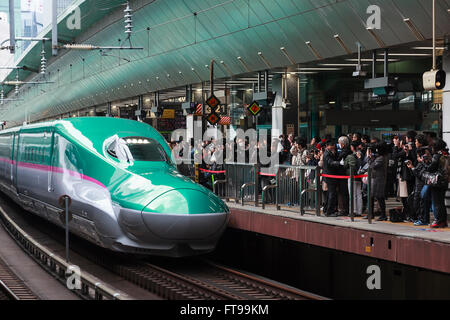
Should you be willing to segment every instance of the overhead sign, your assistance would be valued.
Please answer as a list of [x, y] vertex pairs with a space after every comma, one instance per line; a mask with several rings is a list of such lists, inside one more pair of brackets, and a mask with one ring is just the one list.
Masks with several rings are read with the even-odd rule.
[[254, 101], [247, 109], [255, 116], [257, 116], [262, 110], [263, 109], [259, 106], [258, 102]]
[[213, 95], [207, 99], [206, 102], [213, 110], [215, 110], [217, 106], [221, 104], [220, 100], [216, 97]]
[[208, 115], [206, 119], [207, 119], [208, 122], [212, 125], [216, 125], [220, 120], [220, 115], [219, 117], [216, 113], [212, 113]]

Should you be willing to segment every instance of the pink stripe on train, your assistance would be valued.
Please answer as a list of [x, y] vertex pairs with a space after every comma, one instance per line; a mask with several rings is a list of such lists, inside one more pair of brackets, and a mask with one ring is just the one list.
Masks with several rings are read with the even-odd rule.
[[[68, 174], [73, 177], [77, 177], [84, 180], [92, 182], [106, 189], [107, 189], [105, 185], [99, 181], [93, 178], [75, 171], [58, 167], [49, 166], [45, 165], [29, 163], [25, 162], [18, 162], [18, 166], [21, 167], [33, 169], [42, 171], [53, 172], [64, 174]], [[16, 161], [1, 157], [0, 156], [0, 161], [8, 163], [12, 165], [16, 165]]]

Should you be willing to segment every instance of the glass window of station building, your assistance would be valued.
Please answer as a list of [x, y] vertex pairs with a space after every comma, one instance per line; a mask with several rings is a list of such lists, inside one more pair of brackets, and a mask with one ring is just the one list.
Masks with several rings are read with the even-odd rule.
[[[387, 140], [394, 134], [403, 134], [410, 130], [442, 132], [442, 92], [423, 91], [422, 80], [423, 73], [431, 69], [432, 59], [430, 51], [425, 49], [432, 46], [426, 41], [402, 47], [388, 49], [387, 69], [391, 88], [365, 89], [366, 80], [372, 78], [373, 52], [363, 52], [361, 62], [362, 70], [367, 73], [364, 77], [352, 75], [358, 63], [357, 54], [282, 68], [268, 69], [268, 84], [265, 83], [265, 69], [260, 72], [248, 73], [229, 78], [215, 79], [214, 86], [214, 94], [223, 103], [219, 113], [223, 118], [221, 124], [216, 127], [220, 130], [231, 129], [265, 129], [275, 137], [281, 133], [298, 135], [310, 139], [315, 136], [325, 137], [328, 133], [335, 137], [344, 134], [356, 132]], [[140, 97], [133, 97], [86, 109], [61, 116], [111, 116], [145, 121], [155, 127], [169, 140], [173, 130], [189, 127], [189, 119], [201, 120], [201, 116], [194, 116], [197, 107], [203, 111], [210, 112], [205, 101], [211, 95], [209, 81], [161, 91], [157, 94], [150, 92]], [[263, 110], [256, 118], [247, 109], [259, 91], [266, 91], [273, 94], [268, 100], [259, 100]], [[383, 77], [385, 69], [384, 49], [379, 49], [376, 54], [375, 77]], [[276, 95], [281, 98], [282, 106], [273, 106]], [[192, 109], [183, 109], [183, 103], [190, 101], [193, 105]], [[441, 47], [438, 53], [438, 63], [443, 52]]]

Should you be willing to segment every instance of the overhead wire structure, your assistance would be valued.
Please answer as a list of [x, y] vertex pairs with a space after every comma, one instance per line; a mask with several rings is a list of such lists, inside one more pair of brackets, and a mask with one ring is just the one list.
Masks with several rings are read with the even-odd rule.
[[[21, 101], [18, 99], [6, 99], [5, 97], [3, 86], [14, 86], [16, 97], [19, 93], [19, 86], [26, 84], [36, 85], [54, 83], [53, 81], [45, 81], [45, 75], [47, 71], [47, 61], [45, 49], [45, 41], [53, 40], [50, 38], [42, 38], [16, 37], [12, 35], [10, 36], [14, 38], [12, 43], [16, 43], [16, 40], [21, 41], [42, 41], [42, 49], [40, 55], [40, 70], [34, 70], [30, 68], [22, 67], [10, 67], [7, 69], [17, 69], [16, 78], [12, 81], [5, 81], [1, 83], [2, 87], [1, 104], [3, 105], [5, 101]], [[114, 56], [104, 51], [123, 50], [143, 50], [143, 47], [133, 47], [131, 38], [133, 31], [133, 15], [129, 0], [124, 4], [112, 7], [101, 7], [101, 3], [95, 3], [95, 10], [107, 10], [125, 5], [124, 16], [125, 30], [126, 38], [120, 46], [101, 46], [90, 44], [75, 44], [77, 43], [57, 45], [56, 49], [61, 49], [87, 51], [98, 50], [102, 56]], [[19, 69], [38, 73], [44, 77], [44, 81], [19, 81], [18, 72]], [[1, 49], [11, 49], [11, 46], [3, 46], [5, 40], [0, 48]], [[132, 62], [129, 59], [122, 57], [118, 57], [128, 62]], [[56, 32], [53, 37], [58, 37]], [[90, 14], [93, 10], [91, 9], [88, 14]], [[128, 46], [124, 45], [128, 42]]]

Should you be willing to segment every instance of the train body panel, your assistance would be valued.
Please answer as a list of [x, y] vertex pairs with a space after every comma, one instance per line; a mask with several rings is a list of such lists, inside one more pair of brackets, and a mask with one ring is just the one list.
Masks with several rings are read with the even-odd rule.
[[[212, 251], [226, 226], [229, 211], [224, 203], [208, 190], [179, 174], [169, 157], [170, 149], [162, 136], [149, 125], [129, 120], [109, 118], [75, 118], [13, 129], [0, 132], [0, 188], [24, 207], [54, 223], [63, 226], [60, 216], [61, 212], [58, 201], [63, 194], [71, 198], [70, 210], [74, 219], [70, 222], [71, 231], [99, 245], [116, 251], [173, 256], [193, 255]], [[128, 158], [124, 159], [119, 152], [124, 151]]]

